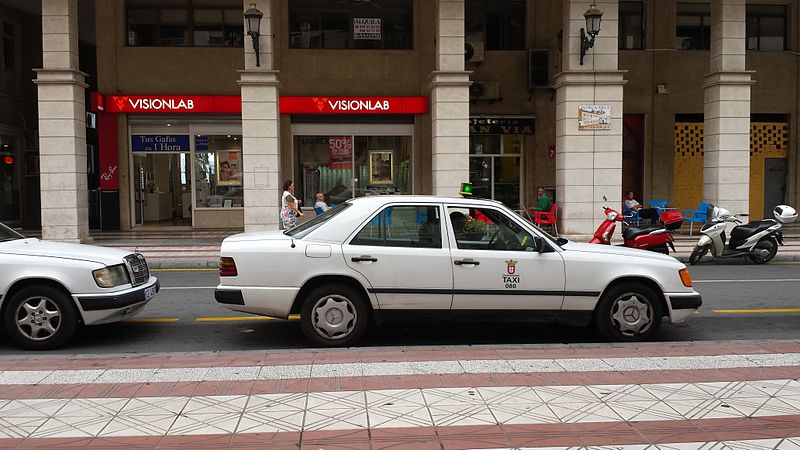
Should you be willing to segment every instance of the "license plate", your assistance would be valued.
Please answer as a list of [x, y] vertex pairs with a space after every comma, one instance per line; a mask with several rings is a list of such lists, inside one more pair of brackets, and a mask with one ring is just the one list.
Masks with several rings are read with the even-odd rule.
[[148, 300], [153, 297], [156, 293], [156, 289], [155, 285], [150, 287], [146, 288], [144, 292], [145, 300]]

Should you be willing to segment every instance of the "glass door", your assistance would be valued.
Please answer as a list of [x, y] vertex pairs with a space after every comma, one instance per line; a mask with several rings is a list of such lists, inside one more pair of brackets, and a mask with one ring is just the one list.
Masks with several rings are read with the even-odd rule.
[[159, 153], [147, 152], [133, 154], [134, 182], [134, 213], [136, 225], [175, 225], [186, 226], [191, 225], [191, 210], [187, 201], [186, 194], [190, 195], [189, 184], [190, 176], [189, 153]]
[[520, 208], [522, 179], [521, 174], [521, 149], [522, 135], [471, 135], [470, 142], [469, 180], [473, 187], [473, 196], [492, 199], [500, 201], [510, 208], [515, 210]]

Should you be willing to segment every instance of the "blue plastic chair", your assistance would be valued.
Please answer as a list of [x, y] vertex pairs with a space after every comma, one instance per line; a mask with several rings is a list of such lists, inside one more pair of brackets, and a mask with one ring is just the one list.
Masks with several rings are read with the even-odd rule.
[[315, 210], [316, 215], [320, 215], [324, 213], [324, 212], [323, 208], [319, 207], [314, 207], [314, 212]]
[[657, 214], [658, 212], [659, 216], [663, 213], [666, 208], [667, 202], [667, 200], [650, 200], [649, 203], [649, 208], [653, 208], [657, 209]]
[[684, 221], [690, 222], [690, 236], [692, 236], [693, 229], [693, 223], [705, 223], [708, 219], [708, 209], [712, 206], [707, 202], [701, 201], [698, 206], [697, 210], [683, 210], [682, 214], [684, 217]]
[[622, 207], [623, 213], [623, 217], [624, 221], [629, 223], [634, 222], [639, 223], [643, 220], [639, 214], [638, 210], [625, 209], [625, 205], [624, 201]]

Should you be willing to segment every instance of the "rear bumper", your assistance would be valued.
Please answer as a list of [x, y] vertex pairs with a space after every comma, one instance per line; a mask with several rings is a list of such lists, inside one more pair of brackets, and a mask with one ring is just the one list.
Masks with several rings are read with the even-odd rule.
[[292, 305], [299, 291], [299, 288], [247, 287], [219, 285], [215, 291], [215, 298], [218, 303], [227, 308], [236, 311], [281, 318], [285, 318], [289, 316]]

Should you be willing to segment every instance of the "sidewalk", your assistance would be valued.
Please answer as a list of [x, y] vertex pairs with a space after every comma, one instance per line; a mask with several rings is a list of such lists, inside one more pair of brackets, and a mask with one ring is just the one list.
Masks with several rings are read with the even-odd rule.
[[504, 347], [390, 348], [100, 356], [0, 356], [0, 448], [41, 447], [129, 447], [377, 449], [554, 448], [601, 446], [639, 450], [657, 444], [664, 448], [731, 448], [708, 443], [736, 441], [732, 448], [798, 448], [800, 441], [800, 340], [722, 343], [652, 343], [636, 345], [537, 345]]

